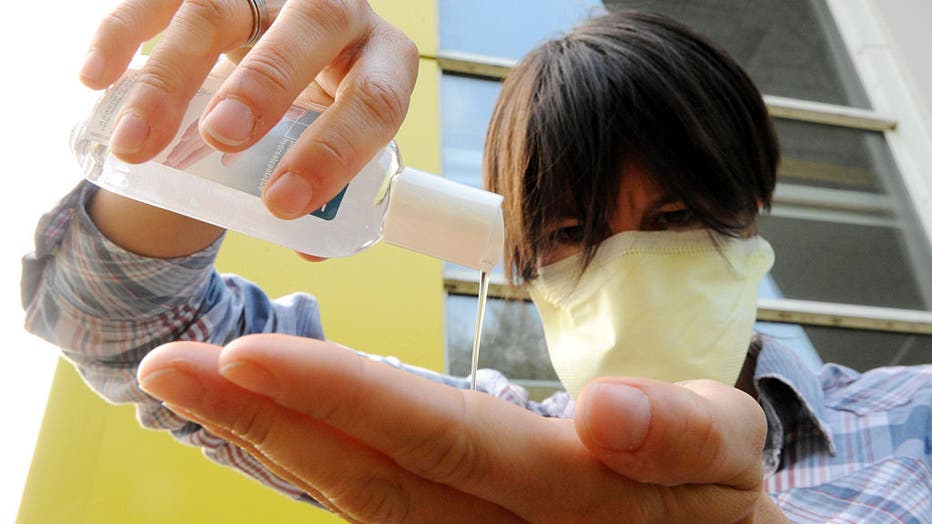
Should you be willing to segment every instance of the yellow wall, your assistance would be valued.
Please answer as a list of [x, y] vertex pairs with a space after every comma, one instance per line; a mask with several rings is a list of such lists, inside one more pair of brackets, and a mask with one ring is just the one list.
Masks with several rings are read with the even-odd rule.
[[[179, 445], [167, 433], [142, 430], [136, 423], [132, 407], [108, 405], [88, 390], [69, 363], [58, 366], [17, 522], [21, 524], [85, 523], [94, 524], [181, 523], [338, 522], [335, 517], [279, 495], [236, 472], [210, 463], [197, 449]], [[370, 352], [396, 355], [404, 361], [440, 370], [443, 366], [443, 299], [441, 262], [380, 245], [358, 256], [316, 264], [304, 262], [289, 251], [231, 233], [218, 259], [219, 270], [239, 273], [263, 286], [272, 297], [303, 290], [315, 294], [322, 303], [325, 332], [331, 340]], [[433, 60], [424, 59], [408, 118], [397, 139], [407, 165], [439, 172], [438, 67]], [[415, 40], [424, 55], [433, 56], [436, 46], [435, 0], [371, 0], [375, 10]]]

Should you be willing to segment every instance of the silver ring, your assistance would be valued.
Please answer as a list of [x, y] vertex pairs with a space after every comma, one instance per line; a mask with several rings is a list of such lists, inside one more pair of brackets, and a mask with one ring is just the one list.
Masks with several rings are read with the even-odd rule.
[[243, 47], [251, 47], [259, 40], [267, 28], [269, 15], [265, 0], [246, 0], [249, 4], [252, 15], [252, 22], [253, 20], [252, 30], [248, 39]]

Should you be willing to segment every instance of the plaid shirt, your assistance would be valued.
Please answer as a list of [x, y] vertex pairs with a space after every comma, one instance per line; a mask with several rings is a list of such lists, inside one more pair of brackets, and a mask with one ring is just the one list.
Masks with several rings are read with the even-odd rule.
[[[310, 295], [298, 293], [271, 301], [257, 285], [235, 275], [218, 275], [212, 264], [221, 240], [193, 256], [164, 260], [141, 257], [118, 248], [99, 233], [85, 211], [85, 204], [95, 188], [84, 182], [39, 222], [35, 252], [24, 257], [22, 286], [27, 329], [63, 348], [63, 354], [75, 364], [89, 385], [111, 402], [136, 404], [139, 422], [145, 427], [170, 431], [181, 442], [200, 447], [211, 460], [237, 469], [294, 498], [314, 502], [308, 495], [269, 472], [245, 451], [165, 409], [160, 402], [138, 389], [136, 366], [148, 351], [170, 340], [199, 340], [221, 345], [247, 333], [277, 332], [323, 339], [317, 303]], [[820, 523], [932, 523], [932, 366], [882, 368], [862, 374], [830, 363], [815, 375], [787, 349], [765, 338], [755, 372], [755, 385], [768, 422], [768, 439], [763, 455], [766, 489], [792, 522]], [[558, 393], [542, 402], [529, 401], [527, 392], [494, 370], [481, 370], [478, 379], [481, 390], [546, 416], [572, 417], [573, 402], [566, 393]], [[394, 358], [369, 357], [454, 387], [468, 388], [467, 380], [405, 365]]]

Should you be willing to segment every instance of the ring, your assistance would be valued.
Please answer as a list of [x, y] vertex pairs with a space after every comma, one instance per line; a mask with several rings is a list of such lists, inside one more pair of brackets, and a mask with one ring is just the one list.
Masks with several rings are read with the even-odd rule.
[[251, 47], [261, 38], [268, 25], [268, 11], [266, 5], [265, 0], [247, 0], [249, 4], [252, 15], [252, 29], [249, 37], [243, 47]]

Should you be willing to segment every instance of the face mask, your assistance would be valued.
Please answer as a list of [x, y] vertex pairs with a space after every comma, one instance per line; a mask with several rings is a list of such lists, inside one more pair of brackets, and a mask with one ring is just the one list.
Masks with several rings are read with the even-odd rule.
[[640, 376], [671, 382], [693, 379], [712, 379], [734, 385], [747, 353], [756, 316], [756, 298], [761, 279], [772, 266], [775, 254], [767, 241], [758, 236], [747, 239], [733, 239], [706, 230], [679, 232], [624, 232], [604, 240], [581, 278], [578, 271], [581, 255], [574, 255], [542, 268], [538, 277], [529, 283], [530, 294], [540, 312], [552, 365], [569, 393], [576, 397], [587, 381], [600, 376]]

